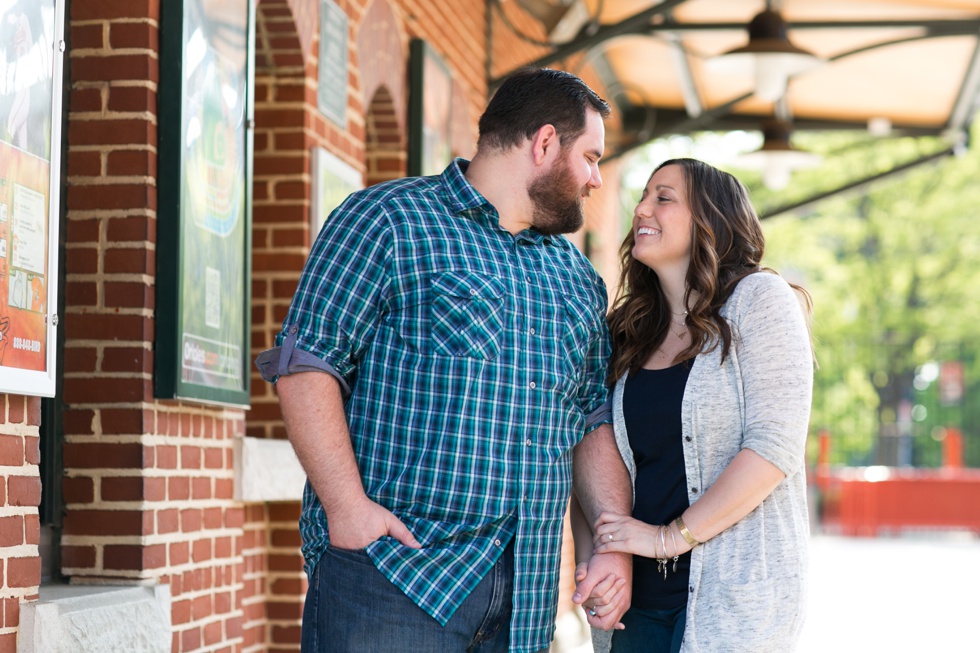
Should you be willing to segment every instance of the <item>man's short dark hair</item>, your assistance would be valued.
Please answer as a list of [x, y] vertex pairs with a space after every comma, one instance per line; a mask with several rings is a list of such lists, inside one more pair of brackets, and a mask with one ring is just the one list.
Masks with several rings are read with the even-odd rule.
[[533, 137], [542, 126], [550, 124], [555, 127], [562, 145], [575, 140], [585, 131], [588, 110], [596, 111], [605, 119], [610, 113], [610, 106], [579, 78], [571, 73], [547, 68], [524, 68], [509, 76], [497, 90], [479, 121], [479, 147], [506, 149], [516, 146]]

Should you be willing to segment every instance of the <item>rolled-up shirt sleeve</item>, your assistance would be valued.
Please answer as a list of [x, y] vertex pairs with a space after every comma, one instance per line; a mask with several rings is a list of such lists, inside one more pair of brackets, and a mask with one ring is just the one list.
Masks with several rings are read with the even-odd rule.
[[600, 425], [613, 422], [612, 413], [612, 400], [611, 397], [596, 409], [586, 416], [586, 420], [585, 433], [590, 432]]
[[336, 378], [341, 386], [342, 393], [345, 398], [350, 395], [350, 389], [345, 378], [336, 371], [331, 364], [308, 352], [295, 349], [298, 327], [294, 326], [289, 327], [281, 345], [262, 352], [257, 356], [255, 363], [263, 379], [269, 382], [276, 382], [279, 377], [302, 372], [318, 372], [327, 373]]
[[382, 202], [365, 202], [362, 194], [356, 192], [329, 216], [309, 255], [281, 331], [277, 334], [274, 347], [258, 354], [255, 363], [263, 379], [274, 383], [282, 376], [301, 372], [316, 371], [330, 374], [338, 380], [345, 396], [349, 395], [359, 359], [372, 340], [384, 307], [388, 284], [388, 223]]

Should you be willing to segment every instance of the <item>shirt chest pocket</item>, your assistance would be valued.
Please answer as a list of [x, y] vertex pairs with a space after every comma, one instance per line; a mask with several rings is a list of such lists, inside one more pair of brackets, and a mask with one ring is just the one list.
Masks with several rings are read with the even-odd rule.
[[577, 380], [582, 374], [588, 352], [597, 334], [594, 322], [597, 309], [593, 300], [585, 295], [573, 292], [566, 292], [564, 296], [562, 315], [562, 349], [560, 353], [565, 364], [565, 373], [572, 379]]
[[436, 355], [464, 356], [488, 360], [496, 358], [500, 351], [503, 326], [505, 288], [499, 279], [463, 271], [451, 271], [432, 276], [430, 318], [431, 336], [433, 351]]

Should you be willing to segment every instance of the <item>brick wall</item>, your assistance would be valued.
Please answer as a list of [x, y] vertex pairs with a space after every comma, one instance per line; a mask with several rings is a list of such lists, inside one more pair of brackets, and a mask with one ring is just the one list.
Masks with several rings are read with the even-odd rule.
[[[252, 407], [248, 411], [153, 398], [157, 231], [174, 218], [157, 214], [157, 176], [160, 0], [70, 0], [69, 67], [66, 176], [64, 363], [64, 521], [62, 570], [74, 583], [169, 584], [172, 598], [173, 651], [297, 651], [305, 580], [298, 548], [298, 503], [244, 504], [233, 499], [235, 437], [285, 438], [274, 390], [252, 371]], [[485, 38], [488, 27], [484, 0], [338, 0], [349, 19], [347, 125], [337, 126], [316, 109], [318, 34], [308, 28], [318, 0], [259, 0], [257, 19], [253, 217], [252, 354], [268, 348], [284, 317], [311, 242], [311, 149], [322, 146], [362, 173], [366, 184], [404, 175], [406, 159], [407, 57], [410, 38], [424, 37], [451, 67], [465, 118], [456, 126], [457, 152], [468, 157], [487, 95]], [[14, 650], [21, 602], [37, 599], [40, 571], [38, 540], [40, 398], [0, 394], [0, 653]], [[495, 35], [492, 74], [497, 75], [535, 58], [543, 50], [514, 38], [495, 16], [489, 26]], [[610, 174], [604, 170], [607, 187], [590, 202], [588, 225], [602, 230], [618, 203]], [[509, 16], [531, 34], [537, 25], [511, 6]]]
[[41, 499], [41, 483], [38, 470], [39, 450], [40, 398], [0, 394], [0, 492], [0, 653], [14, 653], [15, 649], [21, 602], [36, 599], [40, 581], [41, 567], [38, 553], [39, 535], [38, 507]]
[[174, 652], [241, 647], [244, 618], [244, 508], [233, 501], [233, 438], [244, 432], [244, 411], [153, 399], [153, 357], [156, 265], [159, 42], [159, 1], [113, 2], [74, 0], [70, 7], [70, 71], [67, 176], [67, 214], [64, 397], [65, 404], [63, 573], [75, 583], [166, 583], [171, 587]]

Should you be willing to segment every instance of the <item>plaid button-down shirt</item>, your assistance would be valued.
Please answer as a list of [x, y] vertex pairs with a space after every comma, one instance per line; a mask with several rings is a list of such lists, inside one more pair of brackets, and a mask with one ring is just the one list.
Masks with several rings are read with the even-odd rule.
[[[338, 377], [346, 393], [345, 408], [355, 454], [367, 496], [395, 513], [423, 546], [415, 551], [386, 536], [366, 548], [379, 570], [441, 624], [445, 624], [514, 538], [515, 564], [511, 651], [538, 651], [553, 638], [564, 514], [572, 484], [572, 448], [595, 426], [608, 395], [604, 383], [610, 343], [604, 320], [606, 295], [603, 283], [585, 257], [563, 237], [549, 237], [528, 229], [514, 236], [499, 226], [497, 211], [464, 179], [465, 161], [457, 160], [440, 176], [399, 180], [353, 194], [329, 217], [312, 250], [275, 348], [261, 355], [258, 363], [267, 381], [300, 370], [322, 369]], [[311, 573], [329, 541], [325, 512], [307, 483], [300, 524], [307, 572]]]

